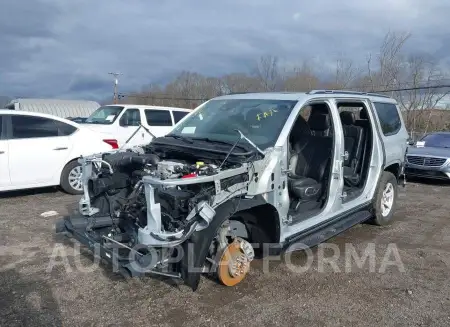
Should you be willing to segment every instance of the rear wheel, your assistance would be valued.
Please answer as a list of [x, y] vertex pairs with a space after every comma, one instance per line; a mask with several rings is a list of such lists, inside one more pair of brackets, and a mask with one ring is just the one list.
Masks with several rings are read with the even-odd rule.
[[397, 203], [398, 191], [398, 185], [396, 177], [390, 172], [384, 171], [382, 174], [380, 181], [373, 204], [373, 208], [374, 216], [372, 220], [373, 223], [379, 226], [383, 226], [391, 223], [393, 218]]
[[75, 160], [68, 163], [64, 168], [61, 174], [60, 184], [62, 189], [66, 192], [70, 194], [77, 195], [83, 193], [83, 189], [81, 177], [82, 177], [82, 167], [80, 163], [76, 160]]

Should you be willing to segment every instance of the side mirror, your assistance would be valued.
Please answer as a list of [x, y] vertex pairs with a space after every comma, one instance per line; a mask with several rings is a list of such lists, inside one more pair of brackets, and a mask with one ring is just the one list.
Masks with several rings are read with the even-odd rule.
[[407, 144], [412, 146], [413, 145], [415, 144], [414, 140], [410, 139], [408, 139], [407, 142]]

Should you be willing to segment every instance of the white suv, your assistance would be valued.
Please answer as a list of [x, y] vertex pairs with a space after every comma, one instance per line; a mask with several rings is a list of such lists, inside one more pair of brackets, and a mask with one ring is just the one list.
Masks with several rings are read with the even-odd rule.
[[234, 286], [244, 279], [253, 257], [316, 245], [356, 224], [367, 221], [383, 226], [392, 222], [395, 211], [399, 184], [404, 185], [404, 166], [408, 135], [396, 100], [386, 96], [370, 93], [319, 90], [306, 93], [258, 93], [226, 95], [209, 100], [183, 119], [168, 135], [154, 139], [140, 153], [129, 151], [83, 158], [83, 178], [85, 192], [79, 203], [79, 213], [57, 222], [56, 231], [72, 236], [98, 253], [98, 245], [102, 257], [119, 265], [121, 272], [133, 276], [149, 273], [181, 278], [195, 290], [198, 285], [201, 272], [214, 274], [223, 285]]
[[76, 123], [53, 115], [13, 110], [0, 110], [0, 191], [7, 191], [60, 185], [65, 191], [71, 194], [82, 194], [81, 173], [82, 175], [81, 165], [77, 159], [83, 156], [109, 151], [116, 148], [110, 139], [104, 138], [99, 134], [81, 126]]
[[123, 104], [114, 104], [100, 107], [81, 123], [86, 126], [94, 130], [109, 136], [110, 139], [116, 140], [118, 146], [127, 148], [144, 145], [150, 143], [154, 136], [159, 137], [163, 136], [170, 132], [175, 124], [176, 124], [192, 110], [181, 108], [143, 105]]

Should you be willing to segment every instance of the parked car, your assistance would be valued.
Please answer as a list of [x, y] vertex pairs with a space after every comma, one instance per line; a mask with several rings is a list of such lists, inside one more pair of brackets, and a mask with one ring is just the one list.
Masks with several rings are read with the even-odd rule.
[[156, 138], [145, 148], [146, 152], [120, 151], [102, 156], [103, 168], [97, 165], [100, 156], [84, 157], [83, 162], [83, 182], [89, 185], [79, 203], [79, 213], [65, 217], [57, 222], [55, 231], [77, 239], [107, 260], [116, 264], [122, 274], [136, 276], [149, 273], [182, 278], [193, 290], [197, 289], [201, 272], [215, 275], [222, 284], [233, 287], [245, 278], [253, 258], [313, 246], [361, 222], [370, 221], [377, 225], [387, 225], [393, 221], [397, 204], [398, 186], [403, 184], [404, 163], [408, 136], [397, 102], [389, 97], [371, 93], [332, 91], [312, 91], [307, 93], [259, 93], [226, 95], [209, 100], [179, 122], [169, 134]]
[[84, 121], [88, 118], [86, 117], [66, 117], [66, 119], [73, 121], [77, 123], [81, 123], [86, 122]]
[[450, 180], [450, 132], [434, 132], [426, 135], [420, 139], [412, 146], [408, 148], [406, 165], [405, 170], [406, 176], [427, 178], [432, 179]]
[[[109, 105], [101, 106], [84, 121], [82, 123], [89, 126], [92, 129], [109, 135], [111, 139], [116, 139], [119, 147], [123, 146], [128, 139], [132, 137], [126, 145], [126, 148], [148, 144], [153, 138], [152, 134], [157, 137], [163, 136], [170, 132], [175, 124], [176, 124], [185, 116], [192, 111], [191, 109], [168, 107], [155, 106], [124, 104]], [[140, 123], [144, 127], [136, 133], [136, 129], [140, 128]], [[146, 128], [151, 132], [149, 133], [144, 129]]]
[[81, 178], [82, 168], [78, 160], [81, 156], [91, 155], [95, 153], [110, 151], [118, 146], [100, 134], [69, 120], [55, 116], [41, 113], [10, 110], [0, 110], [0, 191], [7, 191], [60, 185], [65, 192], [72, 194], [82, 194]]

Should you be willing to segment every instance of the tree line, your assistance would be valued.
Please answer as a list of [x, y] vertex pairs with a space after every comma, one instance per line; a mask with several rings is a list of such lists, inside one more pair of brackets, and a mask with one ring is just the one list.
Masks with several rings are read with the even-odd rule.
[[244, 92], [272, 92], [276, 91], [293, 92], [302, 92], [314, 89], [334, 89], [370, 92], [382, 92], [395, 98], [401, 107], [408, 130], [414, 134], [423, 134], [430, 131], [450, 129], [450, 110], [436, 110], [437, 106], [450, 92], [450, 79], [440, 62], [426, 55], [405, 52], [405, 45], [411, 37], [411, 33], [403, 32], [389, 32], [385, 35], [378, 52], [368, 55], [363, 65], [358, 65], [350, 59], [343, 56], [335, 62], [334, 67], [326, 71], [306, 59], [294, 67], [284, 65], [276, 55], [261, 56], [247, 72], [232, 73], [219, 77], [206, 76], [196, 72], [183, 71], [173, 80], [165, 85], [149, 85], [140, 91], [120, 96], [119, 102], [192, 108], [211, 98], [224, 94]]

